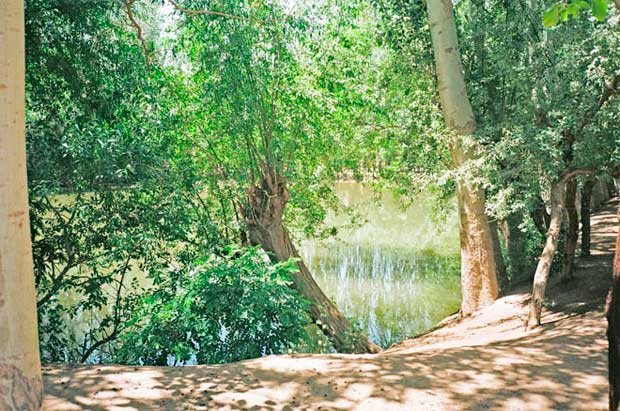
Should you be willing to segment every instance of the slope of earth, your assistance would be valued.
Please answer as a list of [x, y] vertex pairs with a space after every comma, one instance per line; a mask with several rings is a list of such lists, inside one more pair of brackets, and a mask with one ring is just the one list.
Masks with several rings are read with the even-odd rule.
[[574, 281], [564, 285], [551, 282], [542, 327], [527, 332], [522, 325], [527, 310], [528, 286], [516, 290], [470, 318], [460, 321], [455, 318], [447, 318], [440, 328], [419, 338], [408, 340], [377, 355], [303, 355], [273, 356], [236, 363], [211, 366], [165, 367], [89, 366], [48, 366], [44, 368], [45, 397], [43, 409], [48, 411], [219, 410], [409, 410], [556, 410], [606, 410], [607, 397], [605, 321], [603, 307], [610, 276], [614, 237], [617, 229], [615, 218], [617, 200], [594, 212], [592, 220], [592, 256], [578, 259]]

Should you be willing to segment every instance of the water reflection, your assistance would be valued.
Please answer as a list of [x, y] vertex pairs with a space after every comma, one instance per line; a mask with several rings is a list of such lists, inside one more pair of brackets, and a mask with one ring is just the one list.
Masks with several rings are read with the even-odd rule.
[[[304, 241], [301, 247], [302, 256], [326, 293], [346, 315], [354, 318], [375, 343], [385, 347], [431, 328], [441, 319], [457, 310], [460, 302], [460, 292], [458, 246], [458, 229], [454, 212], [445, 221], [437, 222], [430, 218], [430, 203], [424, 196], [412, 207], [405, 211], [401, 210], [392, 196], [386, 194], [377, 202], [370, 201], [372, 194], [371, 189], [355, 183], [341, 183], [336, 190], [346, 204], [361, 208], [368, 221], [364, 226], [342, 231], [337, 239], [328, 241]], [[329, 223], [337, 223], [339, 218], [331, 215]]]

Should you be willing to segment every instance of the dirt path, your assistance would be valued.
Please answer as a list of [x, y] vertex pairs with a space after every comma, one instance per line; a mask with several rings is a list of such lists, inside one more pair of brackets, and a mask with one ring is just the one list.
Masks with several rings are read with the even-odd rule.
[[46, 396], [43, 409], [64, 411], [79, 410], [106, 411], [155, 410], [408, 410], [539, 410], [604, 410], [607, 402], [605, 320], [601, 310], [610, 278], [611, 255], [616, 227], [614, 213], [617, 202], [598, 211], [593, 217], [593, 256], [577, 260], [576, 280], [567, 285], [551, 284], [541, 329], [525, 332], [522, 319], [526, 311], [527, 287], [498, 300], [494, 305], [463, 321], [448, 319], [445, 326], [421, 338], [409, 340], [378, 355], [312, 355], [272, 356], [238, 363], [212, 366], [162, 367], [90, 366], [69, 367], [57, 366], [44, 368]]

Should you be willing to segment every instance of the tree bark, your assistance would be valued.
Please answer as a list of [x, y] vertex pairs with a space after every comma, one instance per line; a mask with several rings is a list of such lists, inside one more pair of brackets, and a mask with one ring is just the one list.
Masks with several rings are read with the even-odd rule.
[[0, 5], [0, 410], [39, 410], [42, 399], [42, 388], [37, 329], [36, 304], [29, 220], [26, 168], [24, 111], [25, 107], [24, 5], [22, 0], [1, 0]]
[[582, 189], [581, 204], [581, 256], [590, 256], [591, 236], [591, 225], [590, 221], [592, 193], [596, 179], [587, 179]]
[[[464, 140], [473, 134], [476, 128], [475, 118], [467, 94], [458, 44], [455, 21], [450, 0], [427, 0], [427, 4], [441, 104], [446, 124], [453, 134], [450, 140], [449, 145], [454, 167], [461, 172], [474, 157], [466, 146]], [[484, 191], [475, 183], [477, 175], [475, 170], [468, 175], [458, 175], [457, 180], [457, 196], [459, 212], [461, 248], [461, 274], [462, 292], [461, 315], [466, 316], [480, 308], [493, 302], [498, 297], [498, 288], [492, 238], [485, 212], [485, 200]]]
[[248, 191], [248, 209], [245, 214], [250, 244], [261, 246], [270, 256], [273, 260], [283, 262], [292, 258], [296, 259], [299, 271], [292, 274], [293, 285], [303, 298], [310, 302], [310, 316], [324, 333], [332, 342], [338, 352], [369, 353], [379, 352], [380, 348], [369, 340], [366, 336], [354, 330], [349, 320], [340, 312], [336, 306], [323, 292], [304, 263], [295, 247], [283, 222], [283, 215], [289, 196], [285, 178], [272, 167], [263, 165], [260, 183]]
[[[620, 226], [617, 235], [612, 275], [612, 283], [607, 297], [606, 306], [606, 316], [608, 324], [607, 332], [608, 344], [608, 364], [609, 368], [608, 372], [609, 388], [609, 411], [617, 411], [620, 400]], [[620, 224], [620, 207], [618, 213], [618, 220]]]
[[503, 257], [501, 245], [498, 232], [498, 225], [496, 220], [489, 220], [489, 225], [493, 246], [494, 256], [496, 264], [497, 277], [502, 287], [508, 286], [509, 281], [507, 274], [506, 265]]
[[534, 277], [532, 293], [529, 308], [529, 312], [525, 326], [530, 327], [540, 325], [543, 303], [550, 270], [554, 255], [556, 250], [562, 222], [565, 197], [566, 182], [581, 174], [590, 174], [595, 170], [589, 169], [568, 169], [561, 173], [560, 177], [553, 182], [551, 189], [551, 215], [549, 227], [547, 231], [545, 244], [538, 263]]
[[531, 217], [534, 222], [536, 227], [541, 234], [545, 236], [549, 226], [550, 222], [550, 215], [547, 213], [546, 206], [542, 198], [538, 195], [535, 199], [534, 208], [530, 213]]
[[567, 222], [568, 222], [565, 233], [563, 248], [562, 268], [561, 273], [561, 281], [565, 282], [570, 281], [573, 277], [573, 271], [575, 251], [577, 246], [579, 227], [578, 215], [576, 207], [577, 182], [575, 178], [567, 182], [566, 188], [565, 205], [567, 216]]
[[606, 183], [603, 179], [598, 179], [593, 188], [591, 199], [591, 207], [594, 208], [600, 207], [600, 206], [605, 203], [610, 199], [609, 194]]
[[507, 251], [509, 268], [511, 275], [511, 283], [516, 283], [524, 279], [528, 272], [529, 268], [525, 256], [525, 234], [519, 229], [519, 225], [521, 222], [521, 216], [516, 213], [511, 213], [505, 220], [501, 226], [505, 241]]

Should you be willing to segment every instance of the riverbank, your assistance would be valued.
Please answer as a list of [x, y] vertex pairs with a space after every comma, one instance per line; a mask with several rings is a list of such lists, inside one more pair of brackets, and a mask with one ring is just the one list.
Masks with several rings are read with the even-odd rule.
[[616, 201], [597, 211], [592, 218], [592, 257], [577, 259], [575, 280], [565, 285], [551, 282], [542, 327], [527, 332], [523, 326], [529, 287], [519, 288], [473, 316], [459, 322], [456, 318], [448, 318], [441, 328], [416, 339], [408, 340], [377, 355], [310, 355], [270, 356], [238, 363], [209, 366], [165, 367], [89, 366], [49, 366], [44, 368], [45, 397], [43, 409], [51, 411], [212, 410], [466, 410], [604, 410], [607, 405], [607, 372], [604, 301], [610, 278], [614, 236], [616, 231], [615, 210]]

